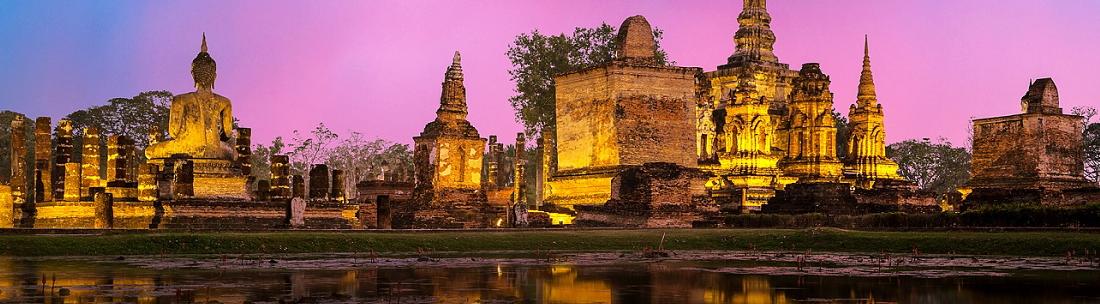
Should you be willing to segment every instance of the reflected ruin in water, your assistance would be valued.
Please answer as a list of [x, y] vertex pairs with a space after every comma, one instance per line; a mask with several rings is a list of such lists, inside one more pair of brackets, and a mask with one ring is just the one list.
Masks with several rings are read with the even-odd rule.
[[[921, 302], [958, 303], [1075, 303], [1100, 301], [1100, 291], [1094, 288], [1100, 281], [1096, 271], [1044, 272], [1017, 272], [1007, 276], [924, 278], [906, 277], [867, 277], [736, 274], [722, 270], [747, 266], [736, 262], [698, 262], [676, 261], [591, 265], [494, 262], [482, 263], [462, 263], [468, 258], [454, 259], [454, 266], [438, 266], [449, 261], [427, 265], [399, 265], [371, 266], [366, 262], [354, 267], [320, 267], [313, 269], [266, 267], [205, 267], [213, 258], [164, 267], [155, 267], [126, 260], [48, 259], [5, 259], [0, 260], [0, 301], [52, 303], [171, 303], [186, 302], [209, 303], [285, 302], [406, 303], [734, 303], [792, 303], [809, 300], [831, 303]], [[275, 264], [291, 262], [256, 258], [256, 263]]]

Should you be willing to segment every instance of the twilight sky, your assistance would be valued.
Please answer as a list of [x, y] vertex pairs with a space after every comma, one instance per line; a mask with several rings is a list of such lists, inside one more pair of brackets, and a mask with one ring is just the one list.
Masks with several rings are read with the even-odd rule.
[[[472, 122], [484, 136], [496, 134], [509, 143], [521, 129], [507, 100], [513, 94], [505, 51], [515, 35], [536, 29], [555, 34], [606, 22], [617, 26], [628, 16], [640, 14], [666, 33], [663, 46], [678, 64], [713, 70], [730, 56], [742, 1], [415, 1], [281, 1], [277, 0], [187, 1], [0, 1], [0, 107], [35, 116], [63, 117], [67, 113], [145, 90], [166, 89], [178, 94], [193, 90], [189, 63], [198, 51], [201, 33], [206, 31], [211, 54], [218, 62], [217, 92], [232, 99], [241, 125], [253, 128], [253, 143], [262, 143], [296, 129], [307, 130], [321, 121], [338, 132], [358, 131], [370, 136], [407, 143], [435, 116], [444, 72], [455, 49], [462, 52]], [[777, 39], [776, 55], [796, 69], [804, 62], [820, 62], [824, 73], [831, 75], [836, 108], [844, 114], [854, 101], [862, 55], [862, 35], [870, 34], [872, 60], [880, 102], [885, 106], [888, 141], [943, 136], [964, 145], [969, 118], [1016, 114], [1030, 78], [1053, 77], [1060, 90], [1063, 109], [1086, 105], [1100, 108], [1100, 18], [1100, 0], [773, 0], [768, 3]]]

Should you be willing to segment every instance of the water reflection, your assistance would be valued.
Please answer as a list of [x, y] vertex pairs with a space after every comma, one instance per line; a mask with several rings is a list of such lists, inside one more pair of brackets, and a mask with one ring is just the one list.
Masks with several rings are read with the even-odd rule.
[[1023, 273], [1009, 277], [928, 279], [737, 275], [708, 271], [726, 266], [712, 263], [672, 262], [614, 265], [578, 266], [567, 264], [543, 265], [514, 265], [506, 263], [473, 267], [366, 267], [351, 269], [307, 270], [263, 269], [240, 270], [188, 269], [155, 270], [111, 261], [0, 259], [0, 302], [66, 303], [246, 303], [250, 302], [437, 303], [789, 303], [808, 301], [831, 303], [1038, 303], [1075, 303], [1100, 302], [1100, 292], [1092, 286], [1100, 286], [1100, 275], [1096, 272]]

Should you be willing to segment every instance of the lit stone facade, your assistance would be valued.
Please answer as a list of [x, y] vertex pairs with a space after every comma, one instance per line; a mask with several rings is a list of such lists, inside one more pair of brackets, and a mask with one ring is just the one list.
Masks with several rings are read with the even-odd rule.
[[448, 189], [475, 191], [481, 189], [481, 173], [482, 161], [486, 140], [480, 136], [476, 128], [466, 119], [467, 113], [466, 95], [461, 64], [460, 54], [456, 52], [451, 65], [448, 69], [444, 80], [440, 107], [437, 111], [437, 118], [426, 125], [420, 136], [415, 137], [414, 162], [418, 187], [425, 187], [439, 190]]
[[851, 131], [848, 141], [848, 155], [844, 160], [846, 174], [854, 177], [860, 187], [871, 188], [877, 180], [903, 180], [898, 174], [898, 164], [886, 156], [885, 149], [885, 131], [883, 107], [878, 101], [872, 75], [868, 44], [865, 39], [863, 67], [860, 79], [856, 103], [850, 106], [849, 115]]
[[408, 220], [393, 222], [394, 227], [413, 228], [469, 228], [488, 227], [506, 220], [505, 212], [489, 204], [486, 194], [482, 186], [482, 168], [486, 139], [481, 138], [477, 130], [467, 119], [467, 102], [460, 54], [456, 52], [446, 72], [436, 119], [428, 123], [421, 134], [413, 138], [415, 145], [413, 159], [415, 175], [415, 186], [412, 202], [399, 207], [395, 214]]
[[556, 128], [550, 151], [556, 151], [555, 156], [546, 160], [554, 165], [546, 170], [550, 175], [542, 190], [546, 203], [568, 208], [578, 204], [601, 204], [610, 198], [612, 177], [625, 168], [651, 162], [666, 162], [688, 167], [695, 167], [693, 118], [694, 114], [696, 76], [702, 71], [698, 68], [663, 66], [655, 64], [656, 45], [650, 25], [642, 16], [633, 16], [623, 22], [618, 36], [620, 48], [614, 60], [609, 63], [556, 77]]
[[1096, 186], [1083, 177], [1082, 134], [1083, 116], [1063, 114], [1060, 107], [1057, 88], [1051, 78], [1043, 78], [1032, 83], [1021, 101], [1022, 114], [973, 120], [973, 155], [971, 166], [973, 176], [967, 187], [976, 192], [970, 196], [1001, 193], [1009, 193], [1008, 189], [1020, 189], [1050, 191], [1058, 191], [1077, 188], [1090, 188]]
[[817, 181], [838, 181], [842, 174], [842, 164], [837, 156], [836, 145], [837, 133], [835, 121], [833, 117], [833, 96], [829, 89], [831, 83], [829, 77], [823, 73], [818, 63], [808, 63], [803, 65], [798, 78], [793, 83], [788, 114], [781, 124], [780, 133], [787, 136], [785, 149], [787, 156], [779, 163], [785, 174], [800, 177], [800, 182]]
[[[736, 50], [728, 59], [726, 64], [719, 66], [717, 70], [704, 73], [700, 87], [701, 95], [696, 111], [697, 139], [696, 150], [701, 161], [705, 163], [717, 161], [717, 153], [723, 151], [720, 143], [724, 130], [721, 126], [723, 117], [722, 113], [726, 105], [731, 105], [734, 94], [745, 80], [752, 82], [758, 94], [766, 99], [768, 113], [773, 116], [769, 127], [775, 129], [787, 111], [788, 98], [792, 82], [798, 75], [798, 71], [791, 70], [788, 64], [781, 63], [773, 52], [776, 38], [770, 27], [771, 17], [766, 11], [766, 0], [744, 0], [743, 10], [738, 17], [739, 29], [735, 34]], [[778, 148], [785, 147], [787, 136], [780, 134], [773, 134], [772, 146]]]

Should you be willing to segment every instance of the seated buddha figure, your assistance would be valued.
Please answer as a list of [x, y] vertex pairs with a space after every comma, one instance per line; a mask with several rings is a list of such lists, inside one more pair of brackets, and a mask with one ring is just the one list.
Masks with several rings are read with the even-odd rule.
[[166, 158], [177, 156], [184, 156], [192, 158], [217, 159], [234, 160], [235, 150], [229, 141], [233, 133], [233, 121], [231, 101], [227, 98], [212, 92], [216, 75], [216, 63], [207, 51], [205, 35], [203, 35], [201, 50], [193, 61], [191, 72], [195, 83], [196, 91], [174, 96], [170, 105], [169, 123], [167, 131], [169, 139], [150, 145], [144, 152], [149, 159]]

